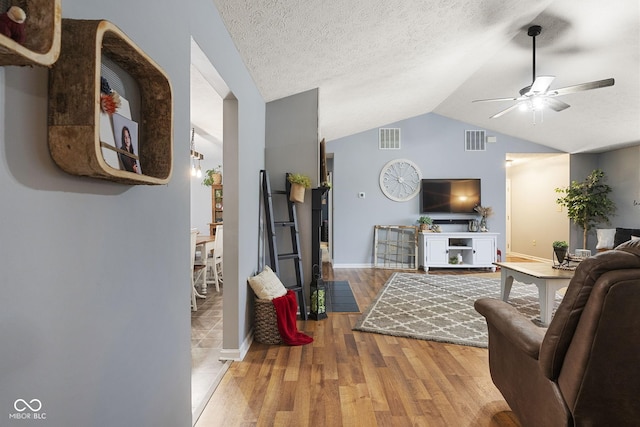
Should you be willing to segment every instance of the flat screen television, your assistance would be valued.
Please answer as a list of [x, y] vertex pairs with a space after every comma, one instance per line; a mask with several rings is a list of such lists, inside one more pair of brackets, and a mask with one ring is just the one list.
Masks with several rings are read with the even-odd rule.
[[421, 186], [421, 213], [474, 213], [474, 207], [481, 204], [481, 183], [480, 179], [422, 179]]

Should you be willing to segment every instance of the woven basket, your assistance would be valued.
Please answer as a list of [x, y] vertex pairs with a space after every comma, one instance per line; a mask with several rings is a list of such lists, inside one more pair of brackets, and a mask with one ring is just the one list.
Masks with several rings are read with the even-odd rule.
[[276, 312], [272, 301], [268, 300], [259, 299], [255, 298], [254, 303], [255, 324], [254, 327], [254, 338], [257, 342], [265, 344], [281, 344], [282, 342], [280, 334], [278, 330]]

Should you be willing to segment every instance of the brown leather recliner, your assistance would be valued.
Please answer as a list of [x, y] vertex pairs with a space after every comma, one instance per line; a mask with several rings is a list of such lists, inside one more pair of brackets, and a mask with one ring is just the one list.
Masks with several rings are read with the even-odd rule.
[[640, 426], [640, 241], [629, 241], [610, 251], [600, 253], [581, 262], [577, 268], [564, 297], [547, 329], [538, 327], [522, 316], [509, 304], [493, 298], [482, 298], [475, 302], [475, 309], [486, 318], [489, 335], [489, 363], [492, 379], [523, 426], [540, 427], [563, 426]]

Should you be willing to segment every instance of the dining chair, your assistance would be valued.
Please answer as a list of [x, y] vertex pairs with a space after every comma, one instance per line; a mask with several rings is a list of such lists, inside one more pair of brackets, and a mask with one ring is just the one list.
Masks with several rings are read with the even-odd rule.
[[196, 243], [198, 232], [198, 230], [192, 227], [191, 232], [191, 255], [190, 259], [191, 269], [191, 303], [192, 311], [197, 311], [197, 302], [196, 298], [205, 298], [204, 296], [199, 294], [196, 289], [196, 285], [197, 281], [201, 279], [207, 265], [196, 262]]
[[[211, 274], [208, 273], [207, 284], [214, 284], [217, 292], [221, 291], [219, 287], [223, 280], [222, 272], [223, 256], [223, 225], [216, 225], [215, 240], [213, 246], [213, 254], [207, 258], [207, 265]], [[208, 280], [210, 276], [212, 280]]]

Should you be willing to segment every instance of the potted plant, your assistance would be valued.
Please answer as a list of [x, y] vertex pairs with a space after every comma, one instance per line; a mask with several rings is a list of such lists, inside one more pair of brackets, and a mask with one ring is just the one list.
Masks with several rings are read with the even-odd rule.
[[304, 194], [306, 189], [311, 187], [311, 180], [309, 176], [302, 174], [296, 173], [288, 174], [287, 178], [291, 185], [291, 189], [289, 198], [293, 202], [304, 203]]
[[567, 214], [570, 220], [583, 229], [583, 248], [587, 249], [587, 235], [590, 229], [600, 223], [609, 223], [609, 215], [613, 214], [616, 208], [614, 202], [609, 199], [608, 194], [612, 191], [611, 187], [603, 183], [605, 176], [604, 172], [596, 168], [584, 181], [580, 182], [572, 181], [570, 186], [565, 188], [556, 188], [555, 192], [565, 194], [555, 202], [567, 208]]
[[207, 186], [218, 185], [222, 183], [222, 165], [218, 165], [216, 168], [210, 169], [205, 172], [205, 177], [201, 184]]
[[563, 263], [568, 251], [568, 243], [565, 241], [555, 241], [551, 244], [554, 250], [555, 255], [559, 263], [561, 264]]
[[420, 216], [417, 221], [420, 225], [419, 226], [419, 230], [422, 232], [430, 231], [430, 227], [433, 223], [433, 221], [431, 217], [427, 216]]

